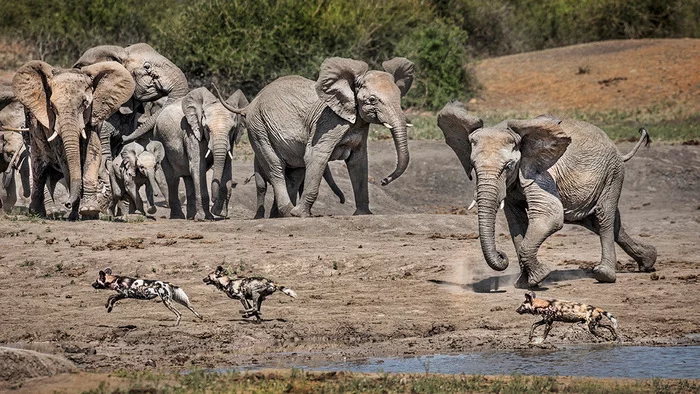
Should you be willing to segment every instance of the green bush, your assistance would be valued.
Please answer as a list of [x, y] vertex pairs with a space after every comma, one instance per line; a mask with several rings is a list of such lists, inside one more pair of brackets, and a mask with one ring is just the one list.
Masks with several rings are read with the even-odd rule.
[[196, 0], [183, 10], [176, 20], [162, 25], [158, 41], [159, 47], [171, 56], [174, 62], [184, 68], [195, 85], [205, 84], [211, 80], [221, 85], [240, 88], [249, 95], [253, 95], [272, 80], [284, 75], [297, 74], [315, 80], [321, 63], [326, 57], [339, 56], [364, 60], [374, 68], [381, 68], [381, 62], [396, 56], [405, 56], [416, 63], [416, 87], [407, 98], [409, 105], [437, 109], [449, 98], [464, 98], [469, 89], [469, 83], [464, 67], [467, 62], [466, 33], [455, 26], [447, 24], [435, 16], [429, 2], [410, 0], [378, 1], [368, 0], [302, 1], [290, 0], [266, 0], [243, 2]]

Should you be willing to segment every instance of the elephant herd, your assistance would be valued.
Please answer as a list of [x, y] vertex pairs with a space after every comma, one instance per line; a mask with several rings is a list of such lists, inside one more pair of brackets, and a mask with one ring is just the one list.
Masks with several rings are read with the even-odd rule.
[[[56, 68], [42, 61], [30, 61], [16, 72], [10, 89], [0, 90], [0, 169], [3, 173], [0, 200], [8, 212], [17, 200], [15, 173], [19, 173], [25, 197], [30, 196], [30, 212], [47, 217], [65, 212], [70, 220], [101, 214], [155, 213], [154, 197], [161, 192], [171, 211], [170, 217], [204, 220], [227, 216], [233, 183], [232, 156], [234, 145], [246, 130], [255, 155], [254, 166], [258, 205], [255, 218], [264, 218], [266, 185], [272, 185], [275, 200], [269, 216], [310, 216], [323, 177], [341, 201], [346, 200], [328, 169], [328, 161], [345, 160], [353, 190], [356, 215], [371, 214], [369, 203], [367, 142], [370, 123], [382, 125], [391, 131], [397, 154], [396, 168], [381, 183], [385, 186], [401, 176], [409, 166], [408, 123], [400, 102], [413, 83], [414, 64], [400, 56], [382, 63], [383, 70], [370, 70], [366, 62], [332, 57], [322, 62], [316, 82], [299, 76], [284, 76], [265, 86], [250, 103], [239, 89], [225, 100], [216, 88], [190, 88], [182, 70], [145, 43], [123, 47], [105, 45], [88, 49], [69, 70]], [[649, 137], [645, 129], [634, 150], [623, 157], [602, 130], [588, 123], [544, 115], [530, 120], [507, 120], [488, 128], [459, 102], [449, 102], [438, 115], [438, 124], [470, 179], [475, 172], [480, 242], [487, 264], [497, 271], [508, 267], [508, 257], [495, 246], [494, 226], [499, 206], [504, 209], [522, 273], [515, 286], [525, 288], [539, 285], [552, 270], [536, 258], [539, 246], [565, 223], [577, 223], [599, 234], [603, 256], [593, 275], [600, 282], [615, 282], [615, 242], [639, 264], [640, 270], [651, 270], [656, 260], [656, 249], [631, 238], [622, 227], [618, 205], [624, 177], [624, 164]], [[178, 190], [182, 178], [186, 193], [186, 209], [183, 213]], [[57, 187], [66, 188], [68, 198], [56, 202]], [[144, 208], [140, 190], [145, 185], [148, 208]], [[207, 184], [207, 170], [212, 170], [211, 184]]]

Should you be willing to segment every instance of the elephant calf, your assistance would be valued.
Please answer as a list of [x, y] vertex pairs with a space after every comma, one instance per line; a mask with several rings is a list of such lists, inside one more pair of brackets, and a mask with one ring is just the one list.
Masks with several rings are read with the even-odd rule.
[[156, 180], [157, 176], [162, 177], [161, 163], [164, 157], [164, 147], [159, 141], [150, 141], [145, 148], [140, 144], [133, 142], [124, 146], [120, 154], [112, 161], [110, 171], [110, 180], [112, 184], [113, 201], [110, 209], [112, 214], [116, 216], [118, 207], [124, 215], [126, 210], [122, 203], [125, 199], [129, 204], [128, 213], [134, 213], [137, 209], [142, 215], [146, 216], [139, 190], [144, 184], [147, 189], [148, 213], [153, 215], [156, 211], [153, 199], [161, 188]]
[[640, 270], [651, 270], [657, 258], [656, 249], [629, 236], [623, 228], [618, 207], [624, 176], [623, 162], [629, 160], [644, 142], [649, 143], [647, 131], [641, 128], [642, 137], [631, 152], [622, 156], [614, 144], [600, 128], [588, 123], [569, 119], [561, 120], [547, 114], [530, 120], [507, 120], [491, 127], [483, 127], [483, 121], [469, 114], [462, 103], [453, 102], [446, 105], [438, 115], [438, 124], [445, 136], [446, 143], [454, 150], [471, 180], [472, 169], [476, 174], [476, 197], [481, 247], [485, 258], [490, 267], [496, 270], [505, 270], [508, 265], [508, 257], [495, 247], [494, 224], [499, 205], [504, 207], [510, 233], [517, 252], [521, 271], [516, 287], [525, 288], [539, 285], [552, 270], [537, 259], [539, 246], [551, 235], [562, 228], [563, 223], [576, 223], [600, 235], [602, 250], [601, 263], [594, 268], [594, 277], [601, 282], [615, 282], [615, 242], [638, 263]]

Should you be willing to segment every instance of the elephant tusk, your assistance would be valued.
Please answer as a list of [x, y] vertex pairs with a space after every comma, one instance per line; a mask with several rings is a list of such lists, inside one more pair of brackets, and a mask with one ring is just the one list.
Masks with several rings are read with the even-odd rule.
[[205, 159], [206, 159], [210, 156], [211, 152], [211, 151], [212, 150], [208, 149], [205, 155]]
[[231, 160], [233, 160], [233, 156], [231, 151], [228, 151], [228, 155]]
[[82, 129], [81, 132], [81, 137], [86, 140], [87, 140], [87, 136], [86, 133], [84, 129]]
[[406, 123], [406, 126], [409, 127], [413, 127], [413, 124], [411, 123]]
[[474, 199], [469, 206], [468, 209], [469, 210], [470, 210], [476, 205], [476, 201]]
[[389, 129], [390, 130], [394, 129], [393, 128], [391, 125], [387, 123], [383, 123], [383, 126]]
[[17, 128], [2, 126], [1, 128], [0, 126], [0, 131], [8, 131], [20, 133], [29, 131], [29, 129], [27, 128]]
[[500, 204], [500, 205], [499, 209], [502, 210], [504, 209], [504, 200], [502, 200]]
[[55, 132], [46, 140], [49, 142], [53, 141], [58, 135], [57, 131], [53, 131]]

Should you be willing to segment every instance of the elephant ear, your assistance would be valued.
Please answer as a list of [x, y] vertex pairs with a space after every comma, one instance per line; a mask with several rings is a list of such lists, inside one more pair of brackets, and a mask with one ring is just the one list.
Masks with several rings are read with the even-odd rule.
[[344, 58], [334, 57], [326, 59], [321, 65], [319, 75], [316, 85], [316, 91], [320, 99], [336, 114], [348, 122], [355, 123], [357, 114], [356, 101], [356, 83], [357, 79], [368, 71], [368, 66], [365, 62]]
[[[226, 101], [227, 104], [235, 108], [244, 108], [248, 106], [249, 102], [244, 93], [238, 88]], [[235, 118], [234, 134], [232, 139], [234, 143], [238, 143], [243, 134], [245, 128], [245, 124], [241, 115], [231, 113]]]
[[411, 86], [414, 78], [414, 63], [403, 57], [396, 57], [392, 59], [384, 62], [383, 61], [382, 66], [385, 71], [393, 75], [396, 84], [399, 88], [401, 92], [401, 96], [403, 96], [407, 93]]
[[185, 115], [186, 119], [192, 130], [196, 139], [201, 142], [204, 138], [208, 140], [208, 130], [206, 127], [206, 119], [204, 109], [208, 106], [216, 102], [218, 100], [206, 88], [201, 87], [193, 90], [184, 97], [181, 104], [182, 110]]
[[120, 63], [113, 61], [107, 61], [84, 67], [80, 70], [92, 79], [93, 93], [92, 112], [91, 121], [92, 127], [100, 124], [118, 110], [120, 106], [130, 99], [134, 91], [135, 83], [129, 72]]
[[142, 153], [144, 149], [141, 145], [135, 142], [132, 142], [125, 145], [121, 150], [122, 164], [126, 169], [129, 176], [133, 177], [136, 173], [136, 167], [137, 159], [138, 155]]
[[520, 136], [521, 140], [520, 145], [520, 149], [522, 157], [520, 167], [528, 179], [528, 172], [540, 173], [545, 171], [553, 165], [564, 154], [572, 139], [566, 134], [561, 126], [561, 120], [551, 115], [544, 115], [534, 119], [528, 120], [511, 120], [507, 121], [508, 128]]
[[15, 97], [13, 92], [11, 88], [9, 89], [4, 89], [0, 90], [0, 111], [14, 101], [15, 101]]
[[154, 155], [155, 158], [157, 163], [161, 163], [165, 156], [165, 153], [164, 148], [161, 142], [157, 141], [151, 141], [146, 145], [146, 150], [150, 152]]
[[472, 180], [471, 148], [471, 144], [469, 140], [469, 136], [473, 131], [483, 127], [483, 121], [475, 116], [468, 114], [467, 110], [463, 103], [456, 100], [445, 105], [441, 111], [437, 114], [437, 122], [445, 137], [445, 141], [452, 149], [456, 154], [462, 165], [469, 179]]
[[42, 125], [48, 129], [53, 129], [54, 114], [49, 110], [50, 106], [49, 98], [50, 94], [49, 80], [53, 77], [55, 68], [42, 61], [35, 60], [27, 63], [18, 70], [13, 78], [12, 86], [14, 94], [17, 98], [34, 116]]
[[124, 63], [128, 56], [126, 51], [123, 47], [112, 45], [101, 45], [89, 49], [83, 54], [73, 66], [73, 68], [81, 68], [101, 62], [114, 61], [124, 64]]

